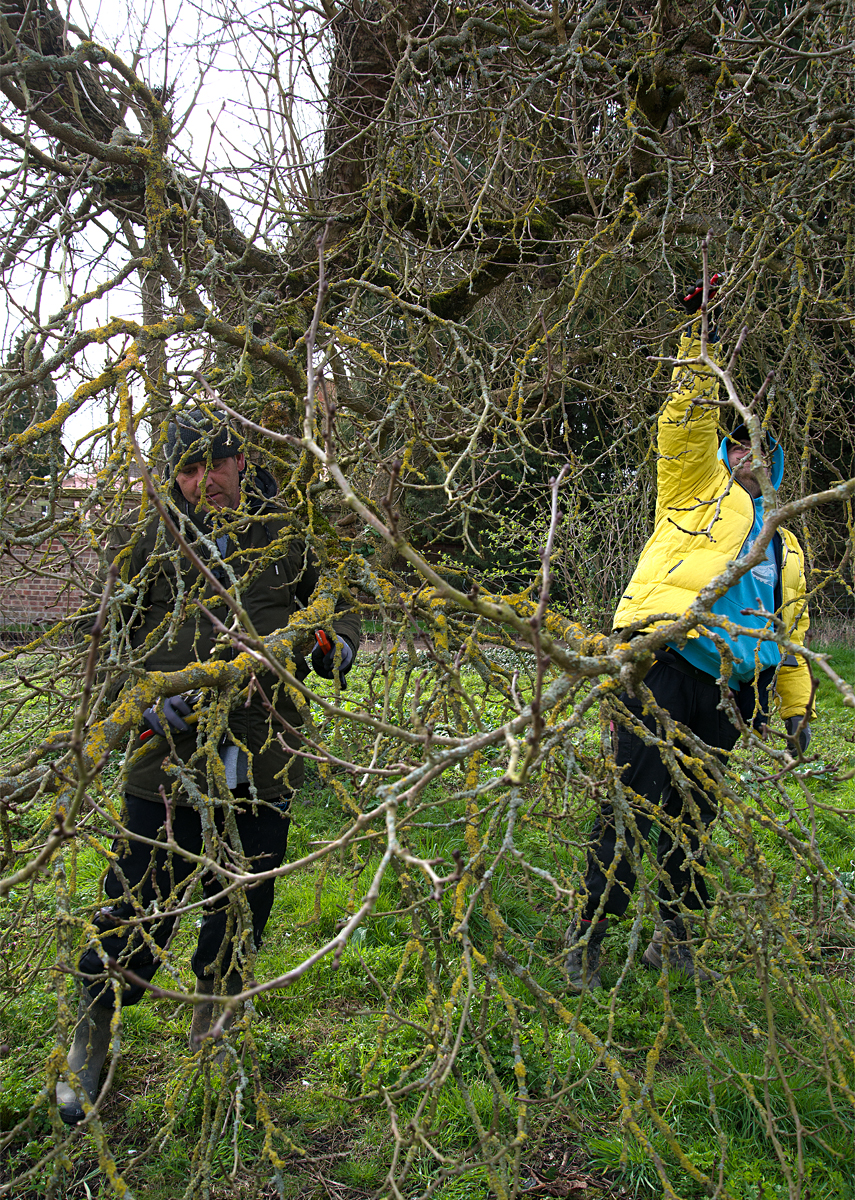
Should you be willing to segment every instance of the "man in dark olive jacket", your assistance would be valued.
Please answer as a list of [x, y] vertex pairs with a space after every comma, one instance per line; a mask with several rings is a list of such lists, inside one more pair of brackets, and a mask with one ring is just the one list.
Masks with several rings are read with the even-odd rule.
[[[292, 753], [302, 719], [291, 695], [272, 672], [260, 672], [250, 689], [217, 722], [219, 693], [212, 689], [163, 699], [144, 714], [145, 729], [125, 773], [125, 824], [130, 836], [116, 839], [104, 890], [111, 904], [94, 917], [99, 937], [81, 956], [80, 971], [91, 978], [84, 991], [68, 1064], [77, 1081], [57, 1085], [59, 1115], [69, 1124], [83, 1119], [82, 1094], [93, 1102], [109, 1043], [115, 991], [103, 968], [110, 957], [145, 981], [153, 979], [178, 918], [168, 912], [186, 902], [198, 864], [184, 854], [151, 848], [168, 835], [189, 855], [202, 855], [254, 873], [278, 868], [286, 855], [289, 798], [303, 780], [303, 758]], [[276, 483], [267, 471], [247, 465], [238, 436], [225, 425], [214, 426], [199, 411], [178, 416], [168, 429], [167, 454], [172, 482], [170, 516], [198, 558], [242, 606], [256, 635], [265, 636], [285, 627], [296, 610], [309, 606], [319, 578], [312, 556], [292, 518], [275, 507]], [[135, 543], [117, 549], [115, 560], [120, 569], [123, 618], [133, 666], [149, 671], [172, 671], [241, 652], [239, 647], [226, 649], [207, 613], [228, 626], [234, 616], [196, 565], [180, 551], [161, 518], [155, 516]], [[242, 990], [248, 955], [257, 948], [274, 900], [272, 878], [219, 899], [224, 879], [207, 872], [201, 876], [205, 905], [192, 963], [200, 995], [236, 994]], [[323, 677], [344, 676], [353, 662], [361, 633], [358, 617], [339, 596], [335, 616], [311, 653], [312, 668]], [[190, 1049], [199, 1049], [218, 1014], [212, 1001], [194, 1005]], [[122, 1005], [139, 1002], [146, 988], [126, 981], [121, 990]], [[310, 666], [298, 655], [297, 675], [304, 678]], [[159, 919], [128, 925], [133, 918], [156, 913]]]

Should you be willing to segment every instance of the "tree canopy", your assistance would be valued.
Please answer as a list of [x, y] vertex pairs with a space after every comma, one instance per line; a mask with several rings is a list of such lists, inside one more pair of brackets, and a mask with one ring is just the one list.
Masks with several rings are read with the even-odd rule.
[[[237, 702], [261, 654], [292, 688], [294, 655], [345, 587], [372, 629], [373, 666], [349, 697], [297, 690], [308, 721], [306, 749], [343, 806], [324, 854], [350, 853], [375, 873], [323, 947], [329, 959], [372, 917], [383, 878], [394, 875], [399, 908], [413, 924], [387, 1008], [388, 1029], [402, 1030], [405, 964], [417, 958], [427, 1005], [406, 1070], [380, 1083], [366, 1066], [361, 1088], [387, 1105], [395, 1150], [381, 1195], [421, 1195], [477, 1169], [496, 1196], [517, 1195], [533, 1104], [573, 1105], [574, 1066], [551, 1069], [547, 1092], [527, 1083], [520, 1006], [580, 1038], [619, 1089], [620, 1122], [653, 1162], [668, 1196], [677, 1171], [708, 1195], [729, 1195], [717, 1165], [689, 1159], [652, 1089], [608, 1028], [560, 992], [560, 927], [572, 915], [589, 812], [606, 790], [622, 795], [609, 745], [618, 683], [633, 685], [668, 632], [627, 641], [610, 633], [610, 617], [653, 522], [656, 423], [685, 317], [676, 300], [697, 279], [719, 270], [726, 280], [704, 330], [719, 331], [722, 427], [755, 417], [783, 441], [787, 471], [768, 534], [785, 521], [805, 546], [814, 623], [850, 621], [853, 613], [855, 126], [855, 13], [848, 0], [795, 3], [443, 3], [183, 4], [167, 24], [152, 11], [115, 28], [44, 0], [0, 0], [0, 273], [7, 298], [0, 379], [3, 550], [8, 563], [34, 551], [62, 563], [68, 546], [85, 546], [97, 565], [68, 617], [31, 616], [4, 655], [3, 895], [15, 899], [56, 881], [73, 847], [105, 837], [118, 819], [115, 770], [146, 707], [160, 695], [211, 687], [221, 713]], [[130, 536], [169, 497], [160, 475], [168, 413], [191, 404], [231, 418], [251, 457], [278, 477], [282, 507], [307, 533], [323, 571], [319, 608], [258, 645], [235, 603], [231, 641], [242, 653], [163, 678], [146, 675], [129, 650], [120, 607], [130, 581], [106, 574], [116, 528]], [[792, 908], [757, 845], [759, 828], [786, 845], [821, 914], [855, 932], [853, 898], [816, 836], [809, 780], [845, 764], [797, 765], [777, 742], [745, 732], [746, 776], [726, 772], [698, 748], [720, 796], [727, 834], [714, 856], [718, 908], [761, 987], [782, 986], [825, 1047], [825, 1059], [805, 1065], [828, 1087], [842, 1129], [855, 1106], [855, 1049], [838, 1000], [807, 979]], [[762, 1031], [765, 1079], [782, 1084], [795, 1134], [786, 1143], [779, 1115], [742, 1080], [775, 1145], [790, 1197], [804, 1196], [803, 1124], [777, 1052], [772, 1008]], [[58, 911], [59, 1044], [68, 1034], [72, 963], [95, 899], [62, 883]], [[418, 1173], [445, 1085], [465, 1095], [472, 1142], [431, 1160], [439, 1176]], [[526, 891], [546, 933], [513, 928], [492, 890], [500, 873]], [[501, 1009], [512, 1028], [514, 1068], [503, 1076], [477, 1014], [481, 1003]], [[485, 1119], [467, 1093], [462, 1048], [484, 1062], [496, 1112]], [[26, 743], [15, 732], [19, 712], [54, 689]], [[272, 1116], [264, 1152], [279, 1173], [288, 1144]], [[853, 688], [809, 649], [814, 668], [851, 707]], [[122, 1182], [97, 1114], [91, 1125], [118, 1195]], [[708, 591], [674, 631], [715, 621]], [[434, 829], [453, 830], [455, 855], [430, 853]], [[18, 959], [11, 996], [33, 983], [32, 964]], [[444, 937], [461, 953], [459, 969], [441, 972]], [[705, 1060], [712, 1097], [729, 1064]], [[215, 758], [219, 725], [210, 724], [199, 746]], [[307, 960], [275, 984], [284, 989], [311, 967]], [[71, 508], [62, 487], [83, 490]]]

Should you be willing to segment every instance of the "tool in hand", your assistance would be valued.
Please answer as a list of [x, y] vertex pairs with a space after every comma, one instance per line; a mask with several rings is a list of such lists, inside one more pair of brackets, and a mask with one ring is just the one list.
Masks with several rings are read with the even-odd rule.
[[346, 641], [336, 636], [334, 642], [323, 629], [316, 629], [315, 634], [316, 646], [311, 655], [313, 670], [323, 678], [332, 678], [335, 668], [335, 658], [336, 650], [340, 649], [340, 665], [337, 670], [341, 690], [346, 690], [345, 674], [352, 664], [354, 655], [352, 649]]
[[[199, 713], [195, 710], [200, 697], [199, 689], [183, 694], [165, 698], [162, 702], [162, 713], [166, 723], [179, 732], [184, 732], [191, 726], [199, 722]], [[143, 712], [143, 721], [146, 727], [140, 734], [140, 742], [145, 742], [154, 736], [166, 737], [164, 725], [154, 705]]]
[[[681, 303], [688, 313], [698, 312], [703, 302], [704, 282], [703, 278], [696, 282], [686, 295], [682, 298]], [[708, 288], [707, 303], [711, 304], [724, 280], [724, 276], [717, 272], [710, 276]]]

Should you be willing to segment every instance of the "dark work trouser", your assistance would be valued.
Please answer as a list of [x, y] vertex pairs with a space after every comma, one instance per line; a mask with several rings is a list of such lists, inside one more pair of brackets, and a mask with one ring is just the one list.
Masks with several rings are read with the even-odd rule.
[[[182, 904], [183, 884], [197, 867], [181, 854], [155, 848], [125, 837], [115, 839], [111, 850], [118, 857], [105, 879], [105, 895], [115, 903], [96, 914], [94, 923], [99, 932], [100, 951], [150, 983], [162, 961], [158, 950], [165, 947], [180, 917], [168, 915], [168, 909]], [[285, 858], [289, 824], [288, 801], [254, 806], [245, 799], [247, 784], [235, 788], [236, 799], [245, 805], [233, 809], [243, 855], [255, 872], [277, 868]], [[233, 967], [234, 941], [238, 918], [237, 891], [202, 908], [201, 925], [192, 964], [196, 976], [227, 975]], [[165, 805], [125, 794], [125, 824], [130, 833], [161, 842], [165, 837]], [[177, 806], [172, 809], [172, 835], [178, 846], [192, 854], [205, 854], [202, 821], [193, 807]], [[252, 917], [254, 944], [257, 949], [274, 901], [275, 880], [269, 879], [244, 890]], [[113, 987], [106, 980], [102, 958], [95, 946], [90, 946], [83, 953], [78, 967], [83, 974], [101, 977], [87, 986], [92, 997], [107, 1008], [114, 1005]], [[216, 897], [228, 881], [207, 872], [202, 878], [203, 897]], [[124, 982], [121, 1003], [136, 1004], [146, 992], [143, 986]], [[122, 923], [153, 910], [166, 913], [160, 920], [144, 922], [145, 931]], [[215, 824], [221, 839], [225, 840], [223, 810], [216, 809]], [[198, 910], [192, 910], [190, 916], [195, 919]]]
[[[616, 721], [616, 762], [622, 768], [621, 783], [649, 802], [642, 807], [633, 805], [631, 810], [638, 836], [646, 840], [655, 821], [660, 825], [657, 848], [659, 910], [665, 919], [673, 918], [682, 908], [701, 909], [708, 905], [708, 891], [702, 874], [694, 864], [704, 864], [700, 837], [717, 816], [717, 801], [698, 784], [696, 776], [686, 772], [696, 785], [691, 790], [692, 802], [686, 801], [673, 780], [658, 746], [647, 744]], [[709, 746], [719, 750], [722, 761], [735, 744], [740, 733], [726, 712], [720, 709], [721, 691], [717, 680], [698, 671], [675, 668], [666, 660], [657, 660], [644, 679], [659, 706]], [[612, 806], [606, 803], [601, 810], [590, 836], [585, 882], [586, 898], [583, 916], [590, 920], [598, 914], [620, 916], [625, 912], [637, 879], [631, 862], [636, 839], [630, 827], [624, 826], [625, 849], [618, 850], [619, 837]], [[761, 674], [758, 688], [745, 684], [733, 698], [747, 724], [757, 723], [767, 707], [767, 695], [773, 671]], [[641, 701], [624, 694], [620, 698], [631, 713], [653, 733], [664, 740], [663, 731], [652, 714], [643, 714]], [[606, 875], [620, 853], [611, 884]], [[682, 749], [692, 755], [690, 747], [684, 744]]]

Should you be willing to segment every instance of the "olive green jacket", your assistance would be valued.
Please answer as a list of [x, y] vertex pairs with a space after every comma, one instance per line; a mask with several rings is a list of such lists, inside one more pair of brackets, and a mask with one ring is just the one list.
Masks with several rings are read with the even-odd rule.
[[[294, 612], [309, 605], [319, 577], [311, 552], [286, 515], [274, 510], [275, 482], [265, 470], [250, 468], [245, 486], [248, 513], [201, 514], [192, 510], [176, 487], [171, 494], [176, 508], [183, 518], [184, 534], [201, 560], [240, 601], [258, 634], [265, 637], [287, 626]], [[234, 618], [199, 571], [178, 549], [158, 516], [135, 542], [116, 548], [122, 588], [122, 616], [133, 657], [149, 671], [176, 671], [196, 662], [238, 656], [240, 647], [215, 644], [217, 633], [196, 600], [227, 626]], [[221, 747], [232, 741], [248, 753], [251, 794], [270, 801], [301, 786], [304, 774], [303, 758], [290, 754], [277, 735], [295, 748], [300, 742], [266, 707], [264, 696], [288, 725], [297, 730], [303, 721], [293, 700], [272, 672], [260, 672], [248, 698], [245, 693], [232, 708]], [[225, 773], [217, 753], [198, 749], [211, 735], [208, 719], [219, 696], [213, 691], [203, 691], [198, 705], [199, 723], [186, 732], [169, 729], [172, 748], [159, 736], [139, 745], [129, 758], [124, 787], [131, 794], [154, 801], [161, 799], [160, 787], [178, 804], [192, 803], [194, 790], [216, 803], [226, 798]], [[361, 623], [344, 598], [338, 597], [331, 629], [357, 650]], [[300, 654], [295, 659], [299, 679], [310, 670]], [[215, 539], [227, 530], [226, 552], [221, 553]]]

